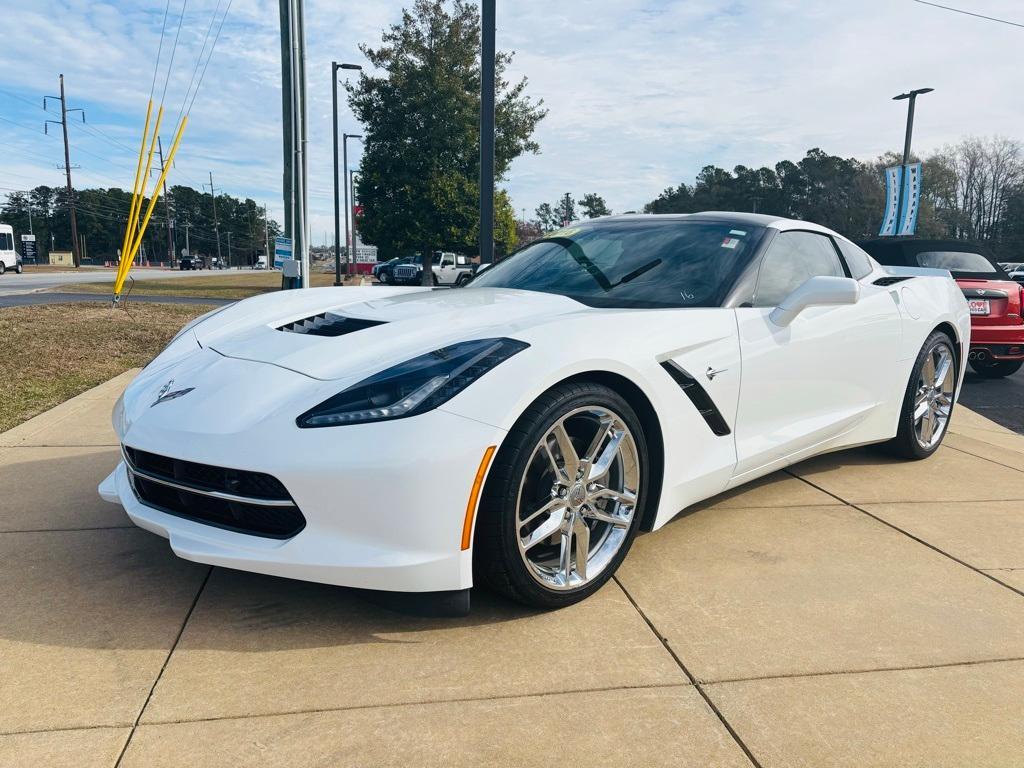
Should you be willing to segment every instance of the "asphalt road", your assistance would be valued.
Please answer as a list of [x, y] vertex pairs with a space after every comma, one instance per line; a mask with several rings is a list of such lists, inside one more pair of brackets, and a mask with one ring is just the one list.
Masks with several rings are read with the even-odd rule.
[[[116, 272], [112, 269], [85, 269], [79, 272], [48, 273], [35, 273], [27, 272], [20, 275], [9, 272], [0, 277], [0, 297], [32, 293], [63, 285], [114, 282]], [[222, 272], [213, 272], [205, 270], [189, 271], [152, 269], [133, 271], [133, 277], [138, 280], [147, 280], [204, 276], [208, 277], [212, 274], [225, 274], [248, 273], [255, 270], [230, 270]]]
[[968, 370], [959, 402], [1001, 425], [1024, 435], [1024, 368], [1013, 375], [1002, 379], [983, 379]]

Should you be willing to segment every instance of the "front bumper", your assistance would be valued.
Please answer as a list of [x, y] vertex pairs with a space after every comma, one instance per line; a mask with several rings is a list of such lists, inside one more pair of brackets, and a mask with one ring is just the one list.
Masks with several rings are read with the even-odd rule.
[[134, 524], [168, 539], [175, 555], [196, 562], [284, 577], [366, 589], [406, 592], [431, 592], [466, 589], [472, 585], [471, 550], [460, 549], [467, 501], [485, 447], [500, 444], [504, 431], [439, 409], [416, 417], [374, 424], [317, 429], [280, 429], [271, 434], [256, 430], [246, 435], [200, 434], [164, 429], [130, 429], [124, 442], [139, 450], [211, 465], [271, 474], [283, 483], [306, 519], [306, 526], [291, 539], [282, 540], [236, 532], [179, 517], [142, 504], [133, 490], [123, 461], [98, 488], [103, 499], [122, 505]]

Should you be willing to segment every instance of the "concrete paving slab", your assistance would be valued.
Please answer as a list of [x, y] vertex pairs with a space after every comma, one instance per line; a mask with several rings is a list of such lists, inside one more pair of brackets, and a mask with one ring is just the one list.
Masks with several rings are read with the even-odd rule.
[[635, 686], [686, 683], [684, 675], [614, 582], [581, 604], [555, 612], [532, 612], [478, 590], [471, 615], [462, 619], [417, 618], [388, 611], [345, 589], [216, 569], [209, 582], [143, 716], [143, 722], [286, 713], [310, 710]]
[[136, 528], [97, 531], [0, 533], [0, 732], [106, 726], [131, 725], [139, 713], [183, 623], [207, 569], [173, 557], [163, 540]]
[[182, 765], [207, 768], [318, 766], [443, 767], [513, 766], [518, 767], [561, 765], [619, 768], [624, 765], [730, 767], [750, 766], [748, 760], [697, 692], [690, 686], [683, 687], [562, 694], [482, 701], [441, 703], [139, 727], [121, 764], [126, 767], [173, 768]]
[[999, 658], [1024, 657], [1024, 604], [1018, 595], [848, 506], [780, 509], [707, 509], [673, 522], [656, 533], [638, 539], [619, 572], [619, 581], [698, 680], [715, 680], [926, 665]]
[[889, 767], [927, 766], [931, 768], [1020, 767], [1024, 753], [1024, 663], [1018, 661], [942, 668], [738, 682], [709, 686], [708, 694], [764, 768]]
[[1024, 568], [1016, 568], [1012, 569], [995, 569], [987, 570], [984, 572], [995, 578], [1021, 592], [1024, 592]]
[[116, 465], [120, 458], [117, 448], [51, 448], [17, 447], [0, 450], [0, 487], [6, 489], [0, 509], [0, 532], [12, 531], [77, 529], [132, 525], [122, 508], [100, 500], [96, 490], [97, 485]]
[[[1006, 447], [998, 445], [992, 442], [958, 434], [948, 434], [943, 443], [948, 447], [1010, 467], [1024, 472], [1024, 440], [1021, 441], [1021, 450], [1017, 450], [1016, 447]], [[1024, 477], [1022, 477], [1019, 483], [1024, 484]]]
[[1016, 435], [1014, 431], [992, 420], [969, 408], [958, 405], [955, 410], [949, 426], [950, 432], [961, 433], [965, 430], [974, 429], [1005, 434]]
[[825, 505], [834, 504], [835, 499], [822, 491], [787, 473], [780, 471], [716, 496], [691, 508], [694, 510], [707, 507], [730, 508], [784, 507]]
[[865, 510], [954, 556], [980, 569], [1024, 567], [1024, 502], [956, 502], [950, 503], [865, 505]]
[[858, 504], [897, 502], [936, 502], [998, 500], [1024, 500], [1024, 488], [1018, 471], [977, 457], [943, 447], [925, 461], [908, 461], [892, 458], [871, 449], [860, 449], [829, 454], [794, 465], [789, 471], [849, 503]]
[[109, 768], [114, 765], [130, 732], [130, 728], [95, 728], [89, 729], [42, 732], [7, 735], [0, 735], [0, 766], [54, 768]]

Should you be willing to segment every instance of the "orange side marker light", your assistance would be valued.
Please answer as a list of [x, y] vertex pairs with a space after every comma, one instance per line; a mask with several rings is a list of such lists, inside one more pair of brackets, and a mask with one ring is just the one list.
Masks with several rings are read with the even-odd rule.
[[474, 520], [484, 479], [496, 449], [496, 446], [489, 446], [485, 450], [477, 471], [470, 493], [465, 514], [461, 545], [461, 550], [468, 550], [471, 545]]

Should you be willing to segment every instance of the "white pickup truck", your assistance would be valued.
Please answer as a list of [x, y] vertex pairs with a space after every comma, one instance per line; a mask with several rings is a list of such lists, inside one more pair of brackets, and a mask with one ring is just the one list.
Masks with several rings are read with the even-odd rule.
[[[469, 256], [447, 252], [435, 252], [432, 262], [433, 284], [460, 287], [469, 281], [473, 275], [473, 264]], [[394, 265], [392, 272], [392, 279], [395, 285], [422, 285], [422, 257], [417, 257], [410, 262]]]

